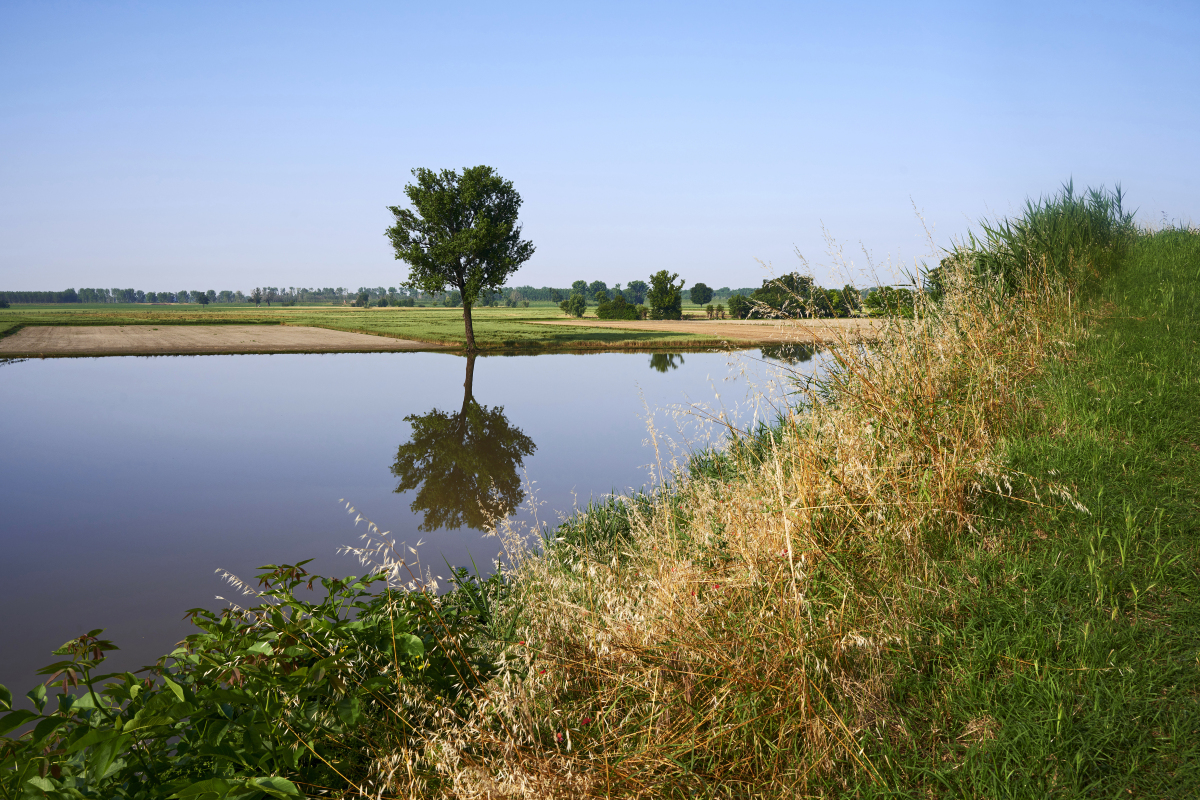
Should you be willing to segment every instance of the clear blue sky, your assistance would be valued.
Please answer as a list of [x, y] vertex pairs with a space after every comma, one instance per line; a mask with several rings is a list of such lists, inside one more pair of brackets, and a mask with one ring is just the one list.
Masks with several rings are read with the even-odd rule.
[[91, 286], [149, 289], [249, 289], [256, 285], [396, 285], [406, 274], [382, 235], [413, 167], [494, 166], [523, 195], [523, 228], [538, 250], [512, 284], [565, 285], [577, 279], [627, 282], [663, 267], [714, 286], [757, 285], [764, 276], [758, 258], [782, 272], [796, 268], [795, 246], [807, 256], [819, 283], [874, 282], [834, 272], [821, 231], [823, 223], [862, 269], [864, 246], [878, 261], [916, 258], [927, 251], [914, 202], [943, 246], [986, 214], [1006, 214], [1072, 176], [1078, 185], [1121, 182], [1143, 220], [1200, 218], [1200, 3], [595, 3], [71, 3], [6, 1], [0, 5], [0, 289], [23, 290]]

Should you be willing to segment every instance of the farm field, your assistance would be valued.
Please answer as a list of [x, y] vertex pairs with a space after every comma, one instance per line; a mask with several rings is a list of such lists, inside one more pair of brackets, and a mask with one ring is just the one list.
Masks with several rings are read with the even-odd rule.
[[[20, 306], [0, 311], [0, 341], [23, 328], [35, 326], [81, 326], [288, 325], [374, 335], [441, 346], [459, 346], [465, 342], [461, 308], [366, 308], [319, 306], [278, 307], [174, 305], [152, 306], [130, 304], [81, 306]], [[775, 323], [749, 323], [733, 320], [693, 320], [653, 322], [615, 322], [586, 317], [581, 320], [566, 319], [557, 308], [476, 308], [473, 313], [476, 340], [480, 350], [673, 349], [713, 346], [730, 339], [741, 344], [776, 344], [786, 339]], [[699, 317], [703, 314], [697, 307], [690, 314]]]

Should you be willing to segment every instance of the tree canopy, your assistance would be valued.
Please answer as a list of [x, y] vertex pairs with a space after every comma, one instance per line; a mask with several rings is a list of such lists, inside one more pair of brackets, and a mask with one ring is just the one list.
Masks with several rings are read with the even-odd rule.
[[438, 172], [423, 168], [413, 169], [414, 181], [403, 189], [412, 207], [389, 206], [396, 223], [385, 231], [395, 250], [395, 257], [408, 263], [410, 268], [405, 287], [426, 292], [443, 292], [449, 285], [461, 294], [468, 352], [475, 351], [471, 310], [482, 292], [496, 292], [534, 252], [533, 243], [520, 239], [521, 227], [516, 223], [521, 201], [511, 182], [502, 178], [489, 166], [480, 165], [459, 171], [449, 169]]
[[700, 281], [694, 285], [690, 291], [690, 298], [693, 304], [704, 305], [709, 303], [712, 299], [715, 291]]
[[650, 318], [655, 319], [680, 319], [682, 315], [682, 289], [685, 281], [680, 280], [678, 284], [674, 282], [679, 276], [675, 273], [670, 273], [666, 270], [661, 270], [651, 276], [651, 287], [646, 296], [650, 306]]

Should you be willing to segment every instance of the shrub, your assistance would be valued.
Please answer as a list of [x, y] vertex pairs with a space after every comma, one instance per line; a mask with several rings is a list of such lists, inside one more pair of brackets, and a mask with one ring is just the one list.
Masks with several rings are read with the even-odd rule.
[[635, 320], [639, 318], [637, 307], [628, 304], [622, 293], [617, 292], [612, 300], [606, 300], [598, 303], [596, 311], [598, 319], [623, 320]]

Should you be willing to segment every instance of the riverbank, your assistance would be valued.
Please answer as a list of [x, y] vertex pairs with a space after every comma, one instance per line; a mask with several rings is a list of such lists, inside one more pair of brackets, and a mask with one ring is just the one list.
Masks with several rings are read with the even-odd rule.
[[[144, 351], [164, 354], [170, 351], [169, 342], [182, 334], [169, 334], [170, 328], [180, 326], [292, 326], [366, 335], [416, 343], [432, 348], [462, 348], [465, 344], [461, 309], [317, 307], [254, 308], [187, 305], [170, 307], [129, 305], [114, 307], [49, 307], [0, 309], [0, 346], [8, 357], [71, 354], [50, 349], [20, 348], [18, 343], [5, 341], [32, 327], [118, 327], [143, 326], [160, 331], [161, 344], [144, 335]], [[591, 319], [565, 320], [557, 309], [521, 308], [482, 308], [474, 310], [474, 331], [480, 352], [521, 352], [611, 350], [627, 349], [675, 351], [705, 347], [773, 345], [789, 340], [788, 327], [776, 322], [686, 320], [654, 323], [615, 323]], [[829, 342], [841, 334], [836, 325], [815, 339]], [[289, 352], [265, 348], [255, 350], [227, 349], [207, 352]], [[814, 334], [797, 332], [794, 341], [812, 343]], [[360, 340], [349, 351], [374, 349]], [[378, 344], [376, 349], [396, 349], [394, 345]]]
[[[878, 348], [839, 347], [827, 377], [802, 384], [774, 426], [738, 434], [724, 450], [700, 452], [656, 492], [592, 506], [545, 533], [540, 550], [503, 525], [504, 569], [485, 581], [458, 572], [442, 600], [370, 522], [361, 555], [408, 590], [361, 602], [353, 623], [333, 607], [356, 598], [354, 582], [326, 584], [331, 600], [305, 606], [291, 594], [306, 578], [297, 567], [271, 567], [253, 612], [227, 621], [199, 614], [204, 632], [163, 663], [158, 688], [115, 694], [123, 728], [71, 722], [76, 750], [93, 754], [124, 736], [178, 779], [161, 797], [218, 772], [227, 789], [267, 780], [280, 796], [314, 785], [388, 796], [769, 797], [990, 797], [1193, 796], [1200, 788], [1197, 572], [1200, 568], [1200, 390], [1200, 235], [1193, 231], [1136, 232], [1114, 197], [1065, 195], [1035, 208], [978, 251], [960, 253], [943, 265], [943, 297], [922, 300], [916, 318], [883, 323]], [[54, 730], [48, 721], [27, 752], [42, 754]], [[1043, 224], [1070, 235], [1021, 237]]]
[[[450, 771], [458, 786], [527, 795], [555, 791], [583, 796], [734, 796], [991, 797], [1192, 796], [1200, 792], [1198, 614], [1193, 576], [1200, 570], [1200, 352], [1200, 236], [1194, 230], [1135, 235], [1117, 215], [1095, 238], [1030, 255], [999, 247], [987, 257], [1022, 255], [999, 284], [981, 286], [962, 268], [943, 301], [912, 324], [889, 329], [874, 357], [839, 351], [839, 367], [774, 426], [700, 458], [663, 494], [592, 507], [557, 530], [545, 554], [514, 552], [515, 679], [488, 683], [482, 705], [501, 725], [434, 735], [458, 757]], [[1072, 216], [1060, 203], [1047, 216]]]

